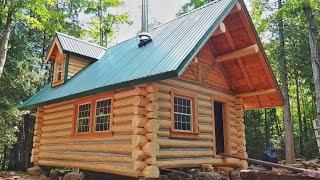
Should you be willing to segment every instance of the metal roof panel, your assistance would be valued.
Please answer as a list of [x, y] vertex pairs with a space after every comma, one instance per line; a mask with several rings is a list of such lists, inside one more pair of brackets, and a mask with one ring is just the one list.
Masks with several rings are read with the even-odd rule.
[[53, 88], [49, 84], [22, 104], [23, 107], [55, 102], [82, 96], [101, 91], [110, 90], [135, 84], [164, 79], [178, 75], [185, 65], [189, 63], [200, 50], [211, 35], [236, 3], [236, 0], [221, 0], [209, 4], [183, 15], [150, 31], [153, 41], [145, 46], [140, 48], [138, 47], [139, 37], [134, 37], [128, 40], [118, 44], [106, 50], [99, 46], [88, 43], [65, 35], [58, 34], [60, 42], [65, 50], [81, 53], [82, 55], [93, 58], [99, 57], [99, 59], [87, 67], [63, 85]]

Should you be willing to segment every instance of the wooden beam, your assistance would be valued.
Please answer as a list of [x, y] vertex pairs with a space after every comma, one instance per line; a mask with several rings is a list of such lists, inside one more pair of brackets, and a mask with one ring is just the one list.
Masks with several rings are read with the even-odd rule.
[[[223, 75], [224, 79], [225, 79], [230, 90], [233, 91], [234, 89], [231, 82], [228, 77], [227, 74], [221, 64], [217, 63], [217, 64], [219, 67]], [[213, 58], [215, 58], [216, 50], [215, 50], [213, 45], [211, 41], [211, 39], [208, 40], [210, 41], [208, 41], [211, 52]]]
[[239, 58], [253, 54], [255, 54], [259, 52], [259, 46], [256, 44], [255, 44], [248, 47], [242, 49], [236, 50], [226, 54], [222, 55], [216, 57], [216, 62], [223, 62], [231, 60], [238, 58]]
[[276, 93], [277, 91], [277, 89], [266, 89], [264, 90], [260, 90], [249, 92], [242, 93], [236, 94], [236, 96], [241, 97], [246, 97], [255, 96], [269, 94]]
[[217, 29], [213, 34], [213, 36], [217, 36], [225, 33], [226, 31], [226, 27], [224, 23], [221, 23]]

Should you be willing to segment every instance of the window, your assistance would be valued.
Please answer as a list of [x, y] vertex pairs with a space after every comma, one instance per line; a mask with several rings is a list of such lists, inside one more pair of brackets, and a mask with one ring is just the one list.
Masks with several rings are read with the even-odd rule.
[[92, 105], [88, 104], [83, 104], [78, 106], [78, 115], [77, 132], [80, 133], [84, 133], [89, 132], [90, 115], [90, 106]]
[[193, 119], [192, 114], [192, 100], [190, 99], [174, 96], [174, 128], [175, 130], [186, 131], [192, 131], [192, 123]]
[[73, 137], [79, 136], [81, 137], [94, 136], [107, 135], [112, 135], [112, 132], [110, 131], [112, 124], [112, 110], [113, 98], [110, 93], [105, 93], [99, 95], [90, 97], [88, 98], [84, 98], [78, 101], [75, 101], [74, 108], [73, 128], [72, 133]]
[[178, 91], [171, 91], [171, 126], [170, 137], [185, 138], [190, 139], [194, 139], [198, 137], [198, 122], [196, 110], [197, 106], [196, 101], [196, 96], [191, 94], [182, 92], [177, 90]]
[[96, 108], [95, 113], [96, 111], [95, 120], [95, 131], [99, 132], [109, 130], [110, 128], [110, 123], [111, 99], [107, 99], [105, 100], [101, 100], [96, 102]]
[[58, 62], [57, 69], [57, 81], [61, 81], [62, 79], [62, 73], [63, 67], [61, 61], [59, 64]]

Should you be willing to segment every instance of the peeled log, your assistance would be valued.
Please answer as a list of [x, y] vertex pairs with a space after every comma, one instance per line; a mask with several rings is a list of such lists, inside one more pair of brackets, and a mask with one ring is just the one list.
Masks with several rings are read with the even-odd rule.
[[157, 155], [158, 152], [160, 148], [158, 144], [154, 142], [147, 142], [143, 147], [142, 149], [145, 154], [149, 156], [153, 156]]
[[253, 45], [239, 50], [236, 50], [229, 53], [222, 55], [216, 57], [215, 61], [218, 62], [223, 62], [238, 58], [239, 58], [253, 54], [255, 54], [259, 52], [259, 46], [256, 44]]
[[146, 155], [142, 150], [138, 149], [134, 149], [132, 152], [132, 158], [135, 159], [145, 159], [146, 157]]
[[157, 132], [159, 128], [159, 122], [157, 120], [153, 119], [152, 119], [148, 121], [147, 122], [144, 127], [147, 131], [148, 132]]
[[147, 141], [146, 137], [139, 135], [133, 135], [132, 138], [132, 142], [133, 146], [138, 147], [140, 147], [144, 145], [144, 143], [145, 145]]
[[150, 112], [151, 111], [157, 111], [159, 108], [159, 104], [157, 103], [150, 103], [146, 106], [146, 110]]
[[146, 98], [150, 101], [154, 101], [158, 100], [158, 95], [157, 97], [156, 93], [150, 93], [148, 94], [147, 94]]
[[155, 156], [152, 156], [148, 157], [146, 160], [145, 158], [145, 162], [149, 165], [156, 165], [156, 157]]
[[145, 123], [146, 125], [147, 119], [142, 116], [136, 115], [135, 115], [132, 120], [132, 126], [135, 127], [144, 127]]
[[148, 166], [144, 168], [141, 173], [143, 177], [148, 178], [158, 178], [160, 174], [159, 170], [157, 166]]
[[144, 169], [147, 165], [147, 163], [143, 161], [134, 161], [133, 165], [133, 169], [136, 170], [140, 170]]
[[154, 131], [153, 133], [149, 133], [145, 134], [145, 136], [148, 140], [153, 141], [157, 139], [157, 135]]
[[145, 128], [134, 128], [133, 130], [133, 134], [136, 135], [145, 135], [147, 132]]
[[213, 36], [217, 36], [225, 33], [226, 32], [226, 28], [224, 24], [225, 23], [221, 23], [214, 33], [213, 32]]
[[156, 85], [152, 84], [151, 84], [147, 86], [146, 89], [148, 93], [153, 92], [157, 92], [158, 91], [158, 87]]

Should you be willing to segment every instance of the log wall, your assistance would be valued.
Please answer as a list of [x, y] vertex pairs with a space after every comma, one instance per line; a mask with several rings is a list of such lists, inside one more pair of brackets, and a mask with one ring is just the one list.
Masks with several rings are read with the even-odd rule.
[[[159, 121], [158, 140], [160, 148], [157, 158], [157, 164], [160, 169], [186, 167], [199, 167], [204, 164], [211, 164], [219, 166], [238, 166], [246, 167], [238, 160], [230, 158], [222, 159], [216, 153], [215, 146], [215, 142], [213, 102], [215, 100], [220, 101], [224, 103], [225, 113], [224, 121], [225, 129], [225, 145], [226, 153], [244, 156], [246, 155], [244, 135], [243, 114], [243, 109], [241, 99], [229, 94], [198, 84], [179, 79], [173, 79], [169, 80], [166, 80], [156, 83], [157, 91], [155, 94], [159, 108], [157, 112], [158, 116], [157, 120]], [[170, 91], [173, 90], [177, 92], [181, 91], [196, 95], [197, 103], [197, 114], [199, 125], [199, 135], [197, 139], [177, 138], [170, 137], [171, 117], [171, 101]]]

